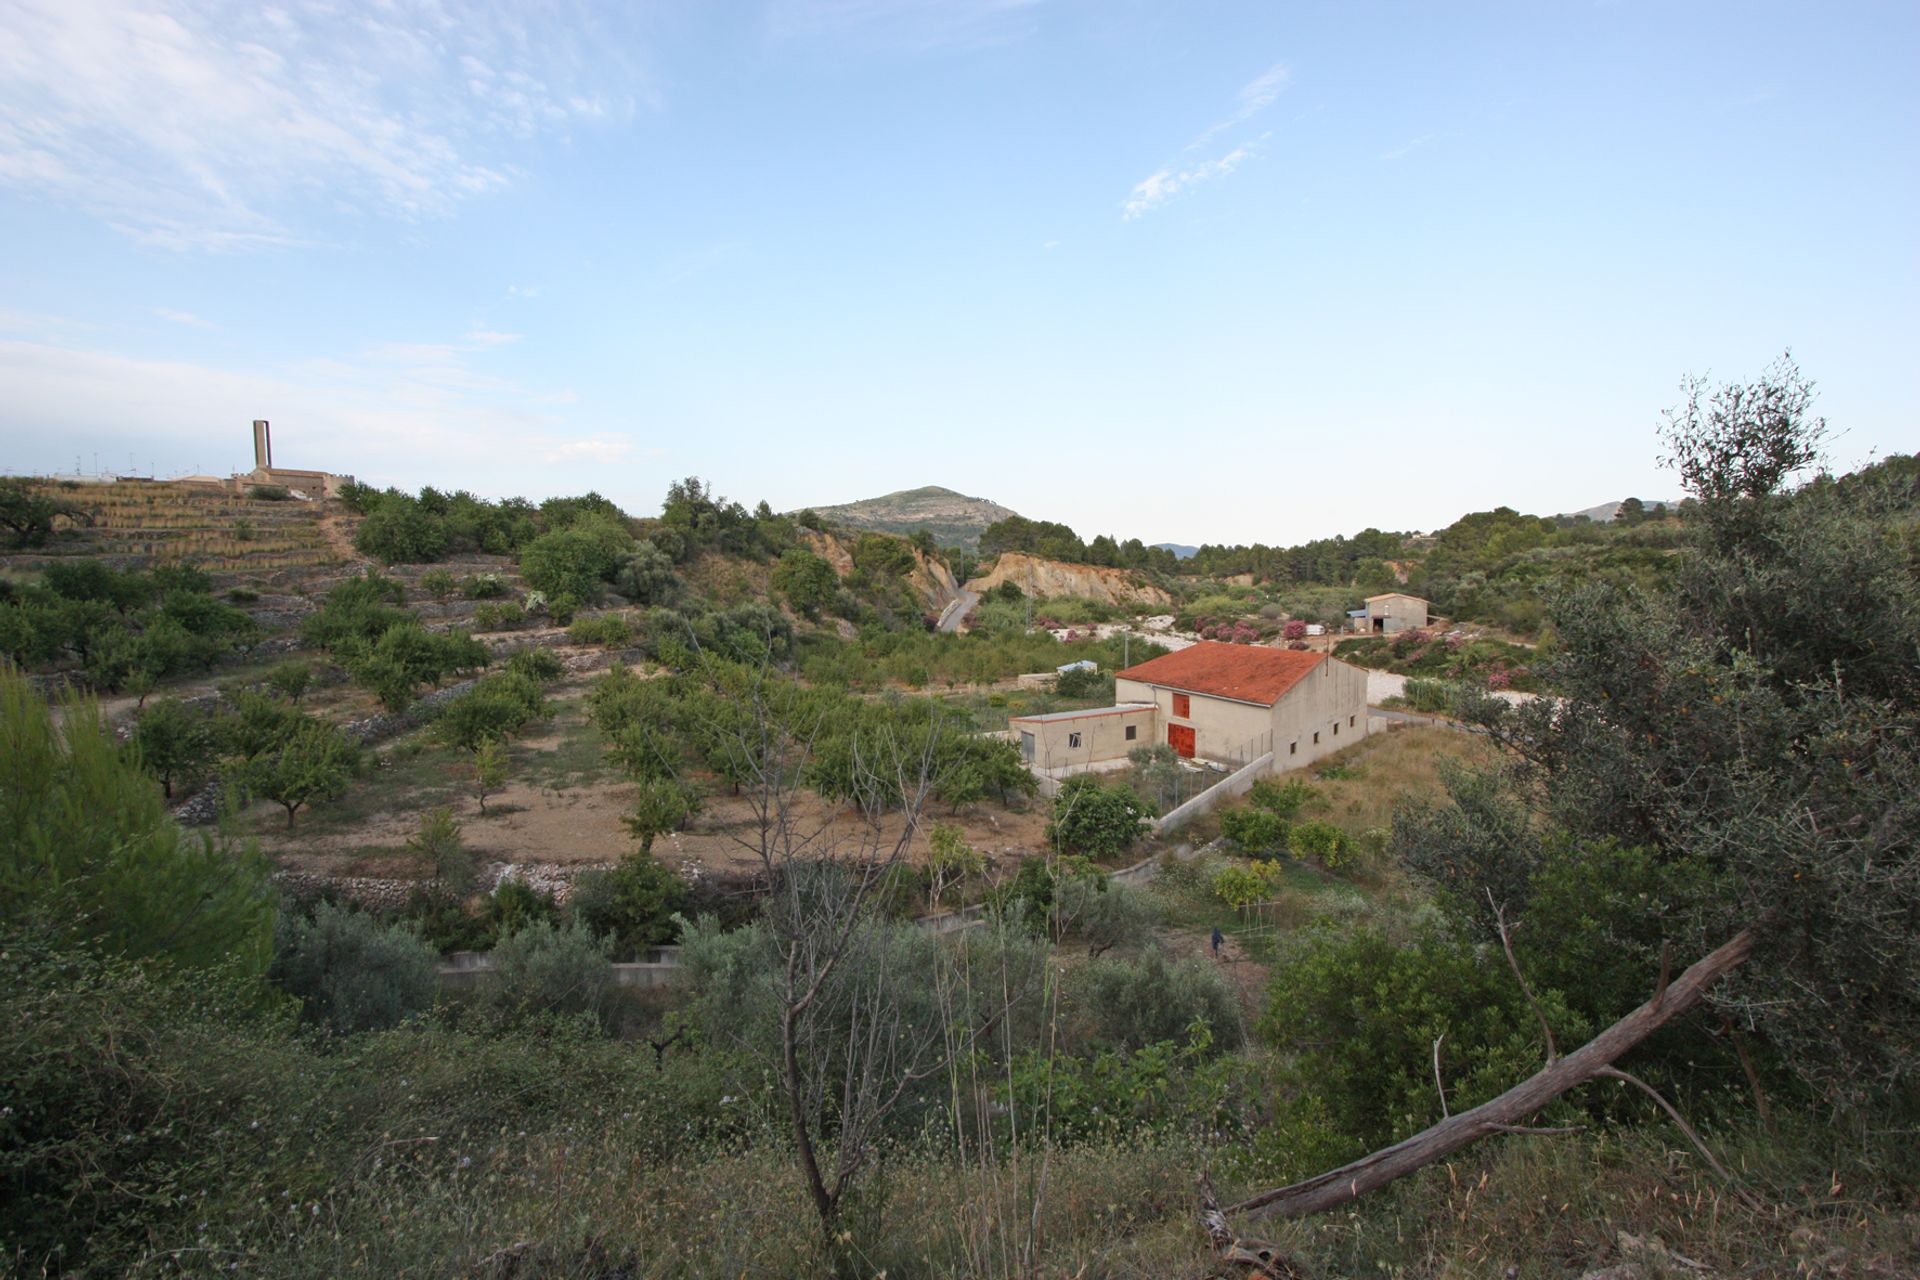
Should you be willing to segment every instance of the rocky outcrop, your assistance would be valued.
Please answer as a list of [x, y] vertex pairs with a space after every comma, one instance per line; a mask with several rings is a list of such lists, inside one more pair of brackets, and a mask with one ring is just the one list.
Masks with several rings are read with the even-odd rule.
[[[919, 548], [908, 545], [914, 560], [914, 567], [905, 576], [908, 583], [926, 603], [930, 611], [937, 613], [959, 595], [959, 585], [945, 564], [924, 554]], [[827, 560], [838, 577], [846, 578], [855, 568], [849, 544], [833, 534], [802, 528], [800, 535], [807, 549]]]
[[1128, 570], [1047, 560], [1020, 552], [1005, 552], [998, 557], [989, 573], [968, 582], [965, 589], [983, 594], [1009, 580], [1030, 598], [1073, 597], [1089, 599], [1112, 605], [1164, 606], [1173, 603], [1170, 594]]

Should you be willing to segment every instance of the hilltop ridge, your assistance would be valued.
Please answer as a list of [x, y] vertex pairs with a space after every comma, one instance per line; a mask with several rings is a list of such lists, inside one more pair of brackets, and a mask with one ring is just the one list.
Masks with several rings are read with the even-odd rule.
[[1014, 511], [988, 499], [968, 496], [942, 486], [924, 486], [837, 505], [817, 505], [807, 508], [829, 522], [852, 528], [905, 535], [925, 530], [941, 544], [976, 548], [980, 535], [989, 525], [1016, 515]]

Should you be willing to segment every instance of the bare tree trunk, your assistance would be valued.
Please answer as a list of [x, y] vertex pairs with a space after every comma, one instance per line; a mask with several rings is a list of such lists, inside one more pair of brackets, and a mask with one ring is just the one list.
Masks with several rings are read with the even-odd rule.
[[[1753, 944], [1751, 932], [1743, 931], [1656, 992], [1655, 996], [1566, 1057], [1555, 1059], [1534, 1076], [1479, 1107], [1452, 1116], [1414, 1136], [1344, 1166], [1290, 1186], [1264, 1191], [1228, 1208], [1223, 1212], [1303, 1217], [1338, 1207], [1495, 1133], [1566, 1131], [1527, 1129], [1520, 1123], [1566, 1092], [1595, 1079], [1619, 1075], [1612, 1064], [1669, 1021], [1698, 1005], [1707, 989], [1747, 959]], [[1203, 1214], [1203, 1222], [1214, 1235], [1214, 1223]], [[1225, 1217], [1215, 1208], [1219, 1226], [1226, 1228]]]
[[797, 1012], [790, 1006], [782, 1012], [783, 1079], [785, 1083], [796, 1146], [810, 1193], [823, 1226], [831, 1224], [837, 1212], [837, 1199], [827, 1191], [819, 1166], [804, 1096], [796, 1030]]

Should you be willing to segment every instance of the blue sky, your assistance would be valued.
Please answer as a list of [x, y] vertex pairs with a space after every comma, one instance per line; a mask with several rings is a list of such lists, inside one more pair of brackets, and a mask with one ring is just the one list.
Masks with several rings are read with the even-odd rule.
[[647, 514], [674, 477], [701, 474], [730, 496], [783, 509], [938, 483], [1094, 532], [1156, 540], [1288, 542], [1366, 527], [1431, 528], [1501, 502], [1545, 513], [1672, 491], [1654, 433], [1684, 374], [1746, 378], [1788, 348], [1820, 387], [1838, 464], [1920, 448], [1920, 8], [1910, 4], [1148, 4], [1114, 0], [806, 0], [653, 5], [424, 0], [267, 6], [211, 0], [0, 0], [0, 470], [228, 471], [249, 465], [248, 421], [273, 420], [277, 460], [390, 483], [538, 497], [593, 488]]

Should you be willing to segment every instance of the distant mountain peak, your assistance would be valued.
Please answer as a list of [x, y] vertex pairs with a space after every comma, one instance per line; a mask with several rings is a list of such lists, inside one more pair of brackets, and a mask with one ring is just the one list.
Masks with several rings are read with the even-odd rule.
[[990, 525], [1013, 516], [1015, 512], [988, 499], [970, 496], [942, 486], [930, 485], [837, 505], [808, 508], [830, 523], [856, 529], [907, 535], [924, 530], [942, 544], [975, 548], [981, 532]]
[[[1608, 523], [1616, 519], [1626, 499], [1616, 501], [1603, 503], [1596, 506], [1565, 514], [1569, 516], [1585, 516], [1595, 523]], [[1663, 507], [1671, 512], [1678, 506], [1678, 502], [1642, 499], [1643, 507], [1648, 511]]]

